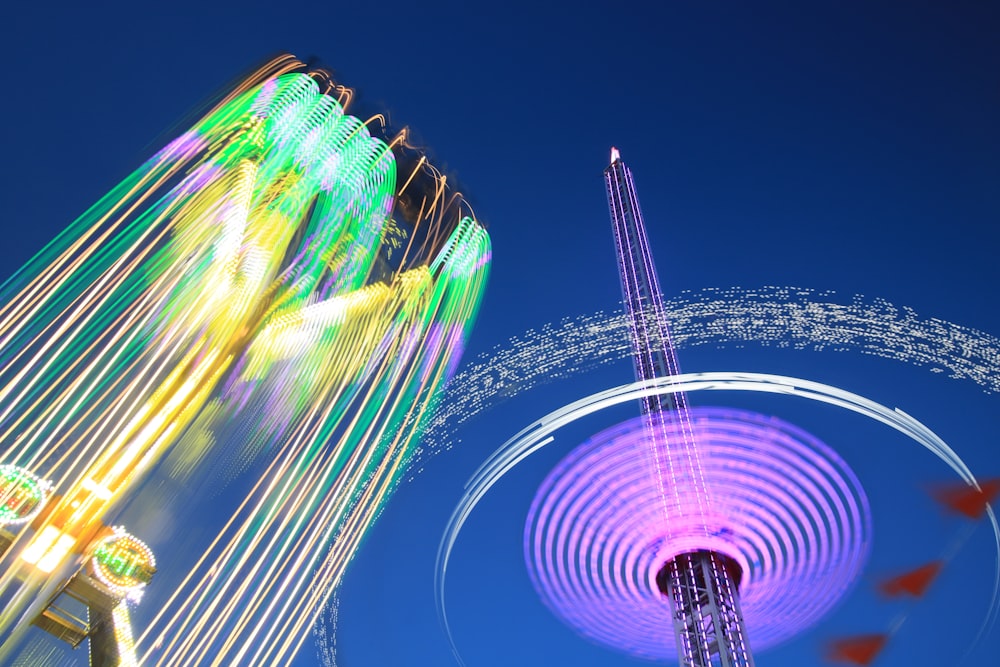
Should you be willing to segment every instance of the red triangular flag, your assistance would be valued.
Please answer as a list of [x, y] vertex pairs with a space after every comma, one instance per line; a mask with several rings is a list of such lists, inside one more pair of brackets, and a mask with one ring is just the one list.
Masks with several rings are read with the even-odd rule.
[[830, 643], [827, 655], [828, 660], [838, 662], [844, 662], [857, 665], [869, 665], [881, 650], [888, 639], [886, 634], [870, 634], [836, 640]]
[[982, 481], [979, 489], [962, 484], [942, 488], [933, 493], [936, 499], [950, 509], [971, 518], [979, 518], [985, 512], [986, 506], [1000, 494], [1000, 478]]
[[938, 560], [888, 580], [881, 582], [878, 587], [883, 594], [892, 597], [907, 594], [918, 597], [924, 593], [940, 570], [943, 564]]

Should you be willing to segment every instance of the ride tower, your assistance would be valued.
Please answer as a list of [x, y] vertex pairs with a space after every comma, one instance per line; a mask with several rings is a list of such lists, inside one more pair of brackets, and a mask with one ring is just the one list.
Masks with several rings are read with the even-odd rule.
[[[703, 549], [675, 554], [665, 561], [656, 575], [657, 587], [669, 603], [679, 663], [684, 667], [753, 667], [739, 601], [740, 565], [727, 555]], [[611, 162], [604, 172], [611, 221], [613, 225], [623, 297], [630, 324], [634, 371], [637, 382], [679, 374], [679, 367], [664, 309], [663, 300], [631, 172], [622, 160], [618, 149], [611, 148]], [[693, 513], [706, 537], [711, 533], [707, 512], [710, 501], [684, 392], [648, 396], [641, 400], [651, 469], [662, 502], [664, 522]], [[669, 456], [669, 452], [682, 452], [684, 456]]]

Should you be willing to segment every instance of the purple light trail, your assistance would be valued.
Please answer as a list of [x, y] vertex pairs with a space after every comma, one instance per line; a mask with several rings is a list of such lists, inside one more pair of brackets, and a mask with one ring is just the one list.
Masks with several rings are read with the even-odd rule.
[[[832, 449], [800, 429], [778, 419], [748, 412], [716, 408], [691, 409], [691, 427], [698, 443], [712, 504], [704, 518], [688, 507], [669, 508], [670, 522], [663, 521], [662, 498], [651, 474], [644, 416], [605, 429], [572, 452], [545, 480], [533, 502], [525, 528], [525, 555], [531, 579], [542, 598], [558, 617], [590, 640], [645, 659], [677, 660], [671, 635], [662, 631], [672, 620], [654, 579], [662, 564], [680, 553], [707, 549], [731, 557], [742, 567], [741, 608], [754, 651], [779, 643], [819, 621], [847, 592], [864, 567], [870, 548], [871, 520], [866, 496], [855, 475]], [[682, 504], [697, 502], [693, 494], [682, 489], [669, 497]], [[668, 436], [682, 425], [666, 416], [663, 426]], [[684, 456], [684, 451], [672, 451], [669, 456]]]

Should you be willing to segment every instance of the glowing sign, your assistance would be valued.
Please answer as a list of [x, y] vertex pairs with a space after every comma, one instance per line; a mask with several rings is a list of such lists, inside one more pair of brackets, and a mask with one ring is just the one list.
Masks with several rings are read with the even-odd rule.
[[92, 563], [95, 576], [116, 594], [137, 602], [141, 597], [142, 591], [151, 580], [156, 571], [155, 560], [151, 551], [144, 543], [126, 532], [121, 527], [115, 527], [113, 535], [102, 541], [95, 550]]
[[0, 467], [0, 525], [8, 526], [25, 523], [36, 516], [44, 504], [49, 484], [21, 467], [3, 463]]

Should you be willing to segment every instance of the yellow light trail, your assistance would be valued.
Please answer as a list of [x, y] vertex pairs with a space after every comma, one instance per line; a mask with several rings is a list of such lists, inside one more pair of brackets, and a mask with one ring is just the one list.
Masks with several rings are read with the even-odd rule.
[[57, 495], [32, 524], [20, 531], [0, 565], [0, 659], [10, 655], [28, 624], [89, 557], [108, 525], [152, 474], [168, 474], [183, 484], [207, 458], [232, 460], [245, 469], [265, 451], [269, 462], [247, 496], [201, 553], [169, 555], [190, 560], [182, 582], [166, 582], [158, 612], [134, 644], [139, 661], [149, 664], [283, 664], [290, 661], [368, 527], [401, 475], [436, 392], [454, 367], [477, 310], [489, 267], [489, 238], [426, 158], [411, 155], [403, 134], [384, 140], [372, 136], [368, 124], [344, 111], [352, 93], [288, 57], [281, 56], [248, 77], [195, 124], [96, 204], [10, 280], [0, 296], [0, 461], [17, 464], [53, 481]]

